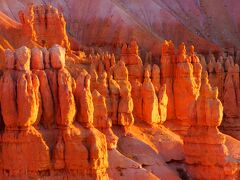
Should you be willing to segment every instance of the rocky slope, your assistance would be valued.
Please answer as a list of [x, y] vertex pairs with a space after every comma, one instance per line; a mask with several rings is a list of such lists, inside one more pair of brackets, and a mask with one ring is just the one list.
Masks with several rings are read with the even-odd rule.
[[119, 43], [133, 38], [137, 38], [141, 46], [147, 51], [151, 50], [156, 53], [160, 43], [165, 39], [172, 39], [177, 45], [183, 41], [187, 44], [195, 44], [198, 50], [215, 49], [218, 47], [239, 47], [239, 17], [238, 13], [239, 9], [239, 2], [235, 0], [228, 1], [224, 0], [217, 1], [197, 0], [188, 0], [187, 2], [178, 0], [164, 1], [166, 0], [151, 0], [146, 2], [142, 0], [134, 1], [115, 0], [85, 1], [65, 0], [53, 1], [49, 0], [27, 1], [7, 1], [1, 0], [0, 6], [0, 10], [8, 16], [19, 22], [18, 11], [24, 9], [28, 3], [41, 4], [51, 4], [59, 9], [63, 12], [66, 19], [69, 33], [80, 41], [83, 45], [93, 45], [100, 46]]

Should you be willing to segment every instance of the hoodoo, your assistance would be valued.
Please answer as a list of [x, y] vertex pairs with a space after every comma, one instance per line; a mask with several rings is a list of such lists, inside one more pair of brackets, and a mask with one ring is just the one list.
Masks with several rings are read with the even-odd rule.
[[174, 0], [170, 1], [159, 0], [149, 1], [64, 0], [54, 1], [49, 0], [39, 1], [1, 0], [0, 7], [0, 179], [31, 179], [112, 180], [144, 179], [149, 180], [220, 180], [239, 180], [240, 176], [240, 76], [239, 71], [240, 57], [239, 18], [240, 4], [237, 0], [225, 1], [221, 0], [181, 1]]

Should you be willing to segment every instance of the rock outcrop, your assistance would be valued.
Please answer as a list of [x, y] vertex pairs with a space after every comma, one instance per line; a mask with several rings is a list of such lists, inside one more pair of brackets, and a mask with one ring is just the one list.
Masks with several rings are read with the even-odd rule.
[[149, 76], [149, 72], [147, 69], [145, 72], [145, 77], [142, 88], [143, 107], [143, 120], [150, 124], [156, 124], [160, 122], [160, 119], [158, 105], [158, 98], [155, 92], [155, 89], [153, 85]]
[[113, 79], [112, 74], [109, 79], [109, 85], [110, 93], [112, 108], [112, 115], [111, 117], [113, 124], [117, 124], [118, 114], [118, 110], [120, 95], [120, 87], [118, 83]]
[[134, 40], [132, 40], [129, 45], [125, 44], [122, 46], [120, 60], [124, 62], [128, 71], [128, 79], [131, 84], [132, 87], [131, 92], [132, 97], [134, 106], [133, 107], [133, 113], [136, 119], [140, 120], [142, 119], [142, 103], [141, 88], [143, 80], [143, 74], [144, 70], [141, 57], [139, 55], [139, 48], [137, 42]]
[[29, 5], [26, 11], [20, 11], [19, 14], [19, 18], [23, 26], [24, 31], [25, 35], [27, 35], [31, 36], [30, 40], [31, 39], [38, 42], [38, 43], [44, 47], [50, 47], [56, 43], [64, 47], [68, 50], [70, 50], [70, 43], [67, 35], [66, 28], [66, 22], [62, 13], [60, 13], [57, 9], [50, 5], [41, 5], [37, 6]]
[[157, 94], [159, 93], [161, 84], [160, 83], [160, 69], [158, 65], [154, 64], [152, 68], [152, 74], [151, 72], [152, 76], [152, 81], [156, 94]]
[[[199, 81], [199, 78], [201, 73], [201, 66], [197, 65], [194, 70], [198, 72], [196, 76], [197, 77], [194, 76], [193, 71], [193, 66], [191, 62], [191, 58], [187, 56], [185, 46], [183, 43], [179, 46], [178, 53], [178, 54], [174, 68], [174, 75], [175, 73], [173, 85], [174, 99], [174, 105], [176, 116], [176, 118], [182, 126], [190, 126], [191, 121], [195, 119], [196, 119], [196, 103], [195, 103], [198, 96], [200, 83], [197, 84], [195, 80]], [[200, 68], [199, 72], [197, 68]]]
[[131, 95], [133, 100], [134, 107], [133, 108], [133, 114], [137, 121], [138, 120], [143, 120], [143, 105], [142, 88], [142, 83], [138, 80], [137, 79], [131, 83], [132, 87]]
[[196, 108], [197, 116], [197, 120], [191, 121], [191, 126], [187, 134], [184, 138], [184, 150], [186, 158], [187, 169], [192, 179], [237, 179], [239, 176], [239, 159], [237, 159], [235, 155], [231, 153], [231, 148], [226, 144], [227, 136], [219, 131], [217, 127], [221, 124], [222, 119], [223, 115], [223, 107], [220, 101], [217, 97], [218, 95], [218, 91], [216, 88], [212, 88], [209, 84], [207, 75], [205, 72], [202, 82], [200, 93], [200, 95], [197, 100], [197, 110]]
[[168, 97], [166, 91], [166, 85], [163, 85], [160, 89], [158, 95], [158, 101], [159, 105], [158, 106], [159, 110], [160, 122], [162, 125], [167, 119], [167, 111]]
[[[54, 150], [54, 166], [56, 170], [61, 171], [66, 169], [71, 172], [80, 175], [86, 175], [92, 177], [98, 178], [103, 177], [108, 178], [105, 171], [108, 164], [107, 159], [106, 139], [101, 133], [90, 127], [85, 133], [89, 134], [84, 138], [82, 137], [80, 129], [74, 126], [73, 125], [74, 120], [76, 112], [76, 107], [74, 95], [76, 89], [76, 85], [75, 81], [65, 67], [65, 53], [63, 48], [58, 46], [53, 46], [50, 50], [51, 63], [53, 70], [57, 77], [55, 80], [57, 85], [57, 101], [59, 104], [57, 111], [56, 123], [59, 129], [58, 139], [55, 145]], [[90, 88], [89, 84], [90, 80], [88, 76], [84, 78], [84, 88], [81, 88], [81, 83], [79, 89], [83, 91], [77, 92], [75, 93], [82, 93], [80, 96], [80, 110], [81, 118], [83, 118], [83, 126], [90, 125], [93, 114], [89, 113], [93, 113], [91, 103]], [[88, 97], [90, 102], [86, 102]], [[72, 156], [78, 154], [80, 156]], [[84, 144], [87, 142], [87, 146]]]
[[123, 126], [127, 129], [132, 126], [134, 122], [134, 118], [132, 113], [133, 111], [133, 101], [131, 95], [131, 84], [128, 82], [126, 82], [126, 86], [124, 86], [120, 87], [120, 98], [118, 110], [118, 124]]
[[[7, 54], [11, 53], [11, 56], [6, 56], [7, 68], [4, 72], [1, 78], [1, 114], [2, 114], [5, 127], [4, 131], [1, 137], [1, 146], [2, 150], [0, 156], [2, 164], [1, 169], [6, 177], [11, 177], [38, 176], [39, 173], [47, 171], [50, 169], [50, 155], [49, 148], [44, 140], [43, 135], [33, 126], [38, 120], [40, 100], [39, 94], [39, 80], [37, 76], [30, 71], [30, 65], [31, 51], [25, 46], [15, 50], [14, 56], [9, 50]], [[33, 152], [32, 147], [36, 148]]]
[[128, 70], [125, 65], [124, 61], [121, 60], [112, 68], [114, 80], [119, 84], [120, 90], [119, 88], [120, 96], [118, 108], [118, 119], [117, 124], [125, 127], [128, 128], [134, 123], [134, 118], [132, 114], [133, 110], [133, 101], [131, 95], [131, 91], [132, 87], [129, 81], [128, 80]]
[[215, 69], [216, 73], [216, 77], [217, 77], [216, 81], [217, 87], [219, 91], [219, 98], [222, 102], [223, 100], [224, 86], [225, 72], [221, 61], [217, 61]]
[[130, 45], [124, 44], [121, 51], [121, 55], [120, 59], [124, 62], [125, 62], [126, 68], [127, 66], [128, 72], [129, 80], [131, 83], [137, 79], [138, 80], [141, 82], [142, 82], [143, 74], [143, 68], [142, 61], [139, 55], [138, 45], [136, 41], [134, 40], [133, 39], [130, 43]]
[[[190, 39], [187, 43], [208, 44], [202, 51], [210, 51], [208, 56], [196, 54], [194, 46], [190, 46], [188, 54], [184, 43], [180, 44], [177, 54], [172, 41], [164, 41], [161, 49], [160, 47], [162, 32], [166, 37], [171, 31], [183, 37], [172, 40], [178, 42], [187, 35], [180, 24], [167, 26], [160, 30], [155, 18], [159, 16], [163, 25], [167, 20], [173, 24], [176, 20], [165, 18], [172, 17], [166, 10], [171, 7], [171, 12], [181, 19], [183, 14], [175, 14], [174, 10], [178, 6], [185, 13], [183, 4], [179, 2], [173, 7], [167, 6], [165, 2], [141, 1], [144, 5], [154, 7], [145, 12], [145, 7], [134, 13], [135, 1], [130, 6], [124, 2], [112, 1], [102, 1], [88, 2], [66, 1], [51, 2], [53, 5], [29, 5], [26, 10], [18, 12], [20, 23], [9, 18], [0, 11], [0, 175], [0, 179], [94, 179], [98, 180], [117, 179], [137, 179], [141, 178], [154, 179], [188, 179], [239, 179], [240, 142], [221, 132], [218, 128], [240, 139], [240, 97], [239, 66], [234, 63], [239, 63], [239, 50], [231, 48], [222, 50], [217, 58], [217, 52], [210, 50], [216, 47], [200, 38]], [[207, 16], [210, 10], [204, 6], [207, 2], [201, 1], [192, 3], [187, 4], [193, 9], [195, 3]], [[100, 20], [98, 10], [91, 11], [92, 4], [96, 7], [104, 6], [106, 11], [102, 11]], [[94, 16], [78, 16], [85, 12], [96, 12]], [[67, 19], [68, 23], [67, 30], [63, 13], [71, 12]], [[11, 6], [3, 0], [0, 4], [0, 9]], [[200, 32], [197, 21], [194, 21], [194, 31]], [[26, 3], [21, 1], [13, 5], [17, 8]], [[113, 21], [122, 22], [112, 29]], [[209, 16], [207, 22], [201, 20], [201, 24], [209, 24]], [[237, 47], [236, 38], [230, 38]], [[222, 3], [212, 2], [215, 7]], [[188, 32], [193, 27], [190, 21]], [[78, 38], [78, 42], [73, 39], [72, 35]], [[217, 33], [212, 40], [217, 40]], [[139, 38], [138, 42], [130, 39]], [[1, 61], [4, 55], [6, 61]], [[111, 14], [111, 18], [105, 17]], [[143, 56], [147, 57], [142, 61]]]
[[107, 139], [108, 149], [112, 149], [116, 148], [117, 144], [118, 137], [114, 134], [111, 128], [112, 126], [112, 122], [110, 118], [108, 118], [108, 111], [106, 103], [106, 100], [104, 96], [100, 94], [97, 90], [94, 90], [93, 93], [94, 114], [94, 118], [93, 123], [94, 127], [95, 127], [105, 134]]
[[164, 42], [162, 45], [162, 50], [161, 48], [162, 53], [161, 60], [160, 58], [161, 72], [161, 84], [166, 84], [166, 90], [168, 98], [167, 113], [167, 119], [171, 120], [175, 119], [174, 95], [173, 89], [174, 91], [173, 85], [173, 81], [174, 75], [173, 71], [174, 67], [175, 59], [174, 45], [172, 42], [164, 41]]
[[33, 48], [31, 51], [31, 68], [33, 73], [36, 74], [39, 80], [40, 84], [39, 91], [40, 89], [40, 103], [39, 110], [38, 123], [41, 119], [41, 122], [44, 126], [45, 128], [49, 128], [53, 125], [54, 121], [54, 106], [53, 99], [49, 83], [46, 72], [44, 71], [45, 67], [44, 66], [46, 60], [47, 62], [49, 58], [50, 57], [45, 54], [45, 57], [43, 51], [37, 48]]
[[[108, 167], [107, 154], [107, 141], [103, 134], [93, 127], [93, 104], [90, 89], [90, 76], [86, 75], [83, 83], [77, 83], [77, 88], [75, 81], [65, 67], [65, 49], [58, 45], [54, 45], [50, 50], [34, 48], [31, 50], [26, 47], [22, 47], [14, 51], [6, 50], [6, 68], [1, 79], [1, 112], [5, 126], [4, 131], [1, 137], [1, 146], [2, 150], [0, 156], [2, 164], [0, 169], [5, 173], [0, 175], [1, 177], [6, 178], [16, 177], [21, 178], [28, 178], [47, 177], [54, 178], [60, 176], [66, 176], [70, 178], [78, 177], [85, 177], [99, 179], [109, 179], [105, 169]], [[74, 122], [78, 110], [82, 119]], [[77, 109], [75, 99], [80, 102], [81, 108]], [[48, 54], [50, 57], [50, 63], [44, 63], [49, 61]], [[33, 152], [32, 147], [36, 148]]]
[[189, 56], [191, 64], [192, 62], [193, 70], [193, 75], [196, 85], [196, 87], [198, 90], [199, 91], [201, 85], [201, 81], [202, 65], [201, 66], [200, 61], [198, 57], [195, 53], [193, 44], [190, 48], [190, 54]]
[[235, 67], [230, 66], [228, 67], [228, 71], [225, 80], [224, 85], [223, 104], [225, 108], [224, 109], [224, 115], [229, 118], [239, 117], [239, 110], [238, 106], [239, 106], [238, 102], [239, 90], [239, 70], [238, 65], [236, 65], [237, 69], [236, 68], [238, 76], [235, 76]]
[[77, 120], [82, 126], [87, 127], [87, 128], [92, 127], [93, 123], [94, 110], [93, 99], [90, 89], [90, 82], [91, 76], [86, 72], [82, 72], [77, 79], [76, 82], [75, 98], [76, 106], [79, 110], [80, 109], [78, 113], [77, 111]]

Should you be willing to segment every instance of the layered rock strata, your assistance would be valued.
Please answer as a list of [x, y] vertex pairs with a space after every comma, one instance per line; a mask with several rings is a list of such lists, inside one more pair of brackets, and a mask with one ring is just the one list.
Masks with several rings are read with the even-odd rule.
[[221, 124], [222, 119], [223, 115], [223, 108], [222, 104], [218, 98], [218, 91], [216, 88], [212, 88], [209, 84], [207, 75], [205, 72], [202, 82], [200, 93], [200, 95], [197, 100], [197, 120], [192, 121], [191, 127], [189, 129], [187, 134], [184, 138], [184, 148], [186, 159], [187, 169], [192, 179], [238, 179], [239, 175], [239, 160], [232, 152], [232, 150], [227, 141], [229, 138], [224, 134], [219, 131], [217, 127]]
[[[0, 154], [2, 164], [0, 168], [4, 171], [3, 177], [20, 177], [24, 178], [41, 177], [56, 177], [65, 174], [68, 178], [79, 177], [86, 177], [98, 179], [109, 179], [105, 169], [108, 167], [107, 154], [107, 143], [104, 135], [93, 127], [93, 104], [90, 93], [89, 78], [86, 78], [86, 82], [83, 89], [76, 87], [75, 81], [65, 67], [65, 49], [58, 45], [54, 45], [50, 50], [34, 48], [31, 50], [26, 47], [22, 47], [14, 51], [6, 50], [6, 68], [1, 79], [1, 112], [5, 126], [4, 131], [1, 137], [1, 146], [2, 150]], [[85, 108], [80, 113], [83, 120], [82, 121], [77, 118], [76, 114], [81, 108]], [[54, 141], [50, 141], [49, 133], [56, 137]], [[82, 107], [77, 110], [76, 105], [79, 101]], [[82, 98], [78, 99], [80, 93]], [[88, 126], [83, 122], [87, 122]], [[75, 99], [79, 100], [76, 103]]]

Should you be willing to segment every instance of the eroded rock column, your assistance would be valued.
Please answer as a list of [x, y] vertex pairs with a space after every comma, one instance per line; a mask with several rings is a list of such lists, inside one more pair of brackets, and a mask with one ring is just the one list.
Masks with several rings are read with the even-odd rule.
[[223, 113], [223, 107], [220, 101], [217, 97], [218, 96], [218, 92], [217, 88], [211, 88], [208, 81], [207, 73], [205, 72], [201, 87], [200, 94], [197, 100], [197, 120], [193, 120], [187, 134], [184, 138], [184, 149], [186, 160], [187, 170], [191, 178], [196, 179], [237, 179], [239, 170], [238, 163], [234, 158], [234, 154], [231, 153], [229, 148], [226, 142], [227, 136], [219, 131], [217, 127], [221, 124]]
[[44, 140], [42, 135], [33, 126], [39, 119], [40, 94], [39, 89], [40, 83], [38, 77], [30, 71], [30, 65], [31, 51], [26, 47], [22, 47], [13, 52], [7, 49], [5, 58], [6, 64], [6, 69], [1, 79], [1, 106], [5, 129], [2, 138], [2, 152], [1, 150], [2, 169], [6, 178], [15, 176], [19, 177], [28, 176], [36, 177], [41, 171], [49, 171], [50, 167], [50, 158], [49, 149]]
[[188, 126], [189, 127], [192, 120], [197, 118], [196, 117], [196, 110], [195, 112], [196, 106], [196, 101], [199, 91], [198, 85], [196, 83], [193, 74], [193, 66], [191, 63], [191, 59], [187, 56], [185, 46], [183, 43], [179, 46], [177, 61], [175, 65], [174, 72], [175, 70], [175, 75], [173, 87], [174, 93], [174, 100], [176, 116], [178, 122], [181, 127], [186, 127], [186, 129], [179, 133], [184, 133]]

